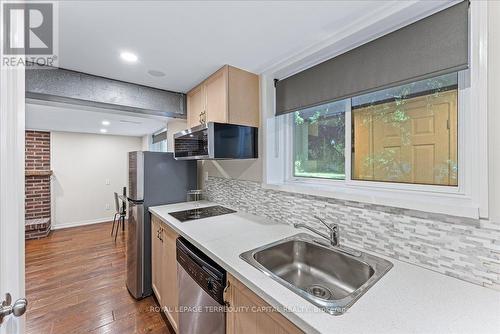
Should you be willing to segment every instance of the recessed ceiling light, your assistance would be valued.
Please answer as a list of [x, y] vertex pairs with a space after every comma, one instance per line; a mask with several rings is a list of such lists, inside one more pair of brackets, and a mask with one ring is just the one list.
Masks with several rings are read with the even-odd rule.
[[138, 59], [137, 55], [134, 54], [130, 52], [121, 52], [120, 57], [124, 60], [128, 62], [136, 62]]
[[101, 128], [100, 131], [102, 133], [107, 133], [107, 129]]
[[107, 126], [110, 125], [110, 122], [107, 120], [103, 120], [102, 123], [103, 126]]

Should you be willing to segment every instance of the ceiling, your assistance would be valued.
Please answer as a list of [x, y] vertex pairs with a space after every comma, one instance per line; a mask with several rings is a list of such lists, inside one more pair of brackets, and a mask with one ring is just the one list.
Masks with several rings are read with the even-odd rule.
[[[75, 105], [55, 104], [41, 104], [28, 102], [26, 105], [26, 129], [53, 131], [76, 132], [101, 134], [100, 129], [105, 128], [107, 135], [141, 136], [153, 133], [165, 127], [168, 121], [173, 119], [150, 117], [138, 117], [124, 112], [110, 111], [104, 109], [81, 107]], [[108, 126], [101, 125], [104, 120], [109, 122]]]
[[[59, 66], [65, 68], [125, 81], [180, 92], [186, 92], [225, 63], [257, 73], [327, 39], [344, 30], [350, 24], [380, 14], [382, 9], [401, 5], [402, 2], [375, 0], [358, 1], [59, 1]], [[119, 56], [124, 50], [138, 55], [138, 62], [133, 64], [123, 62]], [[424, 1], [420, 9], [428, 11], [450, 1]], [[407, 0], [404, 4], [416, 3], [416, 0]], [[165, 76], [154, 76], [162, 71]]]

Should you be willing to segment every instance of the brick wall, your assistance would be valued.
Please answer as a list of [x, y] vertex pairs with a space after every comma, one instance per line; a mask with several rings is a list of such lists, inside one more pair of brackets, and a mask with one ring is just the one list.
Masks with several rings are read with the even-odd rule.
[[50, 170], [50, 132], [34, 131], [25, 131], [25, 170]]
[[50, 133], [38, 131], [26, 131], [25, 136], [25, 168], [27, 175], [25, 178], [25, 219], [46, 218], [50, 218], [51, 210], [50, 175], [45, 174], [35, 175], [31, 175], [33, 171], [50, 171]]

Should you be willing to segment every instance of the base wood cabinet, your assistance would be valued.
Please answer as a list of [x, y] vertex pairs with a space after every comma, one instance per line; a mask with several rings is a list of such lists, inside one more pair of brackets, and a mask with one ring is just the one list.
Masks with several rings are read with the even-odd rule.
[[229, 310], [226, 316], [226, 334], [294, 334], [303, 332], [258, 296], [242, 283], [228, 273], [225, 301], [229, 306]]
[[176, 311], [178, 307], [177, 263], [176, 258], [176, 240], [178, 236], [176, 232], [160, 221], [160, 219], [153, 215], [152, 218], [152, 254], [151, 258], [152, 264], [152, 285], [153, 291], [156, 296], [161, 307], [175, 331], [178, 332], [178, 314]]
[[160, 238], [160, 225], [157, 219], [153, 216], [151, 223], [151, 247], [152, 275], [152, 289], [160, 304], [162, 299], [160, 285], [161, 287], [161, 272], [162, 252], [162, 244]]
[[228, 65], [225, 65], [200, 84], [187, 93], [187, 119], [189, 128], [209, 122], [229, 123], [257, 127], [259, 126], [259, 79], [257, 75]]

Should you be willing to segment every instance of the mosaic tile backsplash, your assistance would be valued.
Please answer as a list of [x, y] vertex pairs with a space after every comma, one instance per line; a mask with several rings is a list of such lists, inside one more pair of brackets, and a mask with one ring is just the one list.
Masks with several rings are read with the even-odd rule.
[[338, 222], [341, 228], [341, 241], [347, 245], [365, 249], [445, 274], [466, 281], [500, 291], [500, 225], [491, 222], [383, 206], [266, 189], [256, 182], [214, 177], [209, 177], [205, 184], [206, 198], [211, 201], [253, 214], [266, 217], [274, 221], [292, 224], [297, 223], [304, 223], [319, 229], [325, 228], [312, 217], [315, 214], [332, 222]]

